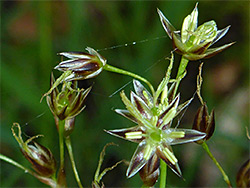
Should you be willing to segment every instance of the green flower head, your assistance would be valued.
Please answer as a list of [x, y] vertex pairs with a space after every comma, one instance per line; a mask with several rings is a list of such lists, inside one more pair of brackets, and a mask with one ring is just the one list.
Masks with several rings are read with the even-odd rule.
[[61, 120], [65, 120], [74, 118], [77, 115], [85, 108], [84, 102], [86, 97], [92, 88], [90, 86], [87, 90], [77, 88], [77, 81], [68, 82], [64, 82], [62, 86], [60, 93], [57, 87], [53, 87], [53, 86], [55, 82], [53, 74], [51, 74], [51, 88], [54, 88], [53, 89], [50, 94], [51, 95], [47, 95], [46, 100], [47, 98], [47, 103], [53, 115]]
[[230, 26], [228, 26], [221, 30], [217, 30], [217, 26], [215, 21], [210, 21], [206, 22], [198, 27], [197, 28], [198, 22], [198, 12], [197, 3], [194, 9], [191, 14], [186, 17], [183, 22], [181, 31], [177, 31], [163, 14], [158, 8], [157, 10], [163, 27], [172, 41], [174, 50], [178, 53], [182, 55], [189, 60], [197, 60], [213, 56], [229, 47], [234, 44], [234, 42], [215, 48], [210, 48], [211, 44], [212, 45], [224, 36], [229, 30]]

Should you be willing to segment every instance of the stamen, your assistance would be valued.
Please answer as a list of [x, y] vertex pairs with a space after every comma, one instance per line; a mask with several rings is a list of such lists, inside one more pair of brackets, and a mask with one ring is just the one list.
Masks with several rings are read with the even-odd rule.
[[167, 147], [163, 149], [163, 152], [164, 154], [168, 159], [171, 163], [175, 165], [176, 164], [178, 160], [177, 159], [171, 151], [170, 151]]
[[185, 136], [185, 132], [181, 131], [174, 131], [176, 132], [171, 132], [169, 135], [169, 137], [174, 138], [172, 139], [179, 138], [183, 138]]
[[142, 132], [140, 131], [136, 131], [134, 132], [129, 132], [125, 133], [126, 140], [127, 139], [141, 139], [142, 137]]
[[150, 155], [152, 152], [153, 148], [149, 145], [147, 144], [145, 148], [144, 155], [145, 156], [143, 156], [145, 160], [149, 160], [150, 156]]
[[175, 106], [174, 108], [173, 106], [173, 108], [169, 110], [169, 111], [163, 118], [163, 122], [160, 128], [162, 129], [162, 127], [170, 122], [174, 117], [177, 111]]

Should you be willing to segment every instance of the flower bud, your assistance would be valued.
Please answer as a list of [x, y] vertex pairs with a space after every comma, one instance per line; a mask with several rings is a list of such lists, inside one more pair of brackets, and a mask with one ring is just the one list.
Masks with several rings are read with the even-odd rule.
[[144, 184], [145, 185], [149, 187], [154, 186], [158, 178], [160, 172], [159, 167], [160, 163], [158, 162], [160, 161], [158, 156], [155, 153], [151, 158], [146, 164], [139, 172], [141, 178]]
[[73, 132], [75, 124], [75, 118], [70, 118], [72, 119], [66, 119], [65, 121], [64, 132], [64, 136], [67, 137], [68, 136]]
[[[60, 93], [56, 86], [51, 92], [50, 95], [47, 95], [47, 103], [50, 109], [54, 116], [59, 118], [61, 120], [70, 119], [74, 117], [80, 113], [85, 107], [84, 105], [84, 101], [91, 89], [91, 87], [85, 90], [83, 89], [77, 89], [76, 85], [76, 81], [72, 81], [74, 82], [64, 82]], [[52, 73], [51, 75], [51, 87], [53, 87], [54, 81], [55, 83], [54, 78]]]
[[[56, 169], [56, 162], [50, 150], [43, 146], [33, 141], [33, 140], [41, 135], [34, 136], [27, 140], [28, 141], [23, 142], [21, 135], [21, 129], [19, 125], [20, 124], [14, 123], [12, 129], [12, 131], [13, 135], [19, 144], [21, 148], [21, 150], [26, 159], [32, 164], [32, 166], [36, 172], [40, 175], [44, 177], [49, 177], [53, 175], [55, 173]], [[14, 130], [14, 126], [18, 128], [18, 137], [16, 134]], [[32, 140], [33, 145], [29, 144]]]
[[208, 109], [206, 103], [204, 103], [198, 110], [195, 116], [193, 124], [193, 129], [206, 133], [206, 136], [201, 140], [195, 142], [199, 144], [200, 144], [204, 141], [208, 140], [213, 134], [215, 127], [215, 122], [214, 111], [213, 109], [211, 113], [209, 116]]
[[103, 69], [103, 67], [106, 63], [106, 59], [99, 54], [98, 52], [93, 49], [87, 46], [86, 50], [90, 53], [78, 52], [65, 52], [59, 53], [59, 55], [64, 56], [70, 59], [70, 60], [63, 61], [58, 64], [55, 68], [56, 69], [63, 72], [67, 71], [71, 71], [71, 75], [70, 73], [65, 79], [65, 81], [80, 80], [92, 78], [100, 74]]
[[244, 188], [250, 187], [250, 160], [248, 159], [241, 167], [238, 172], [237, 174], [236, 183], [237, 187]]

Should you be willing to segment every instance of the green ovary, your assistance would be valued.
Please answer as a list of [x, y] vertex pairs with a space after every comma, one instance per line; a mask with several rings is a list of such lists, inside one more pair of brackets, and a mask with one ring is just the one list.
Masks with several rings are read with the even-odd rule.
[[62, 107], [69, 104], [68, 95], [69, 94], [65, 92], [61, 92], [57, 97], [57, 101], [58, 105]]
[[150, 138], [155, 142], [160, 142], [162, 137], [161, 132], [162, 131], [154, 131], [156, 132], [152, 132], [150, 135]]

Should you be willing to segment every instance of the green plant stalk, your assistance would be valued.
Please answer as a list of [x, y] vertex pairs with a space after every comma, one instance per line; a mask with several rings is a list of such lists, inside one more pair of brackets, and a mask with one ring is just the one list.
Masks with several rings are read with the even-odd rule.
[[64, 166], [64, 135], [63, 137], [64, 132], [64, 128], [65, 120], [62, 120], [64, 121], [59, 120], [59, 128], [58, 126], [59, 130], [59, 139], [60, 155], [60, 166], [63, 170]]
[[187, 65], [189, 61], [189, 60], [182, 56], [180, 64], [178, 70], [177, 74], [176, 79], [180, 78], [184, 73], [186, 69]]
[[[187, 59], [182, 56], [178, 70], [176, 78], [176, 83], [177, 81], [174, 93], [174, 98], [176, 94], [181, 80], [182, 80], [183, 76], [183, 74], [184, 74], [189, 61], [188, 59]], [[166, 186], [167, 170], [167, 164], [165, 162], [161, 160], [160, 163], [160, 168], [161, 172], [160, 179], [160, 188], [165, 188]]]
[[165, 188], [166, 186], [167, 171], [167, 165], [161, 158], [160, 161], [160, 188]]
[[187, 65], [188, 65], [189, 60], [185, 58], [182, 56], [180, 64], [178, 70], [176, 78], [176, 83], [177, 81], [174, 93], [174, 97], [176, 95], [179, 85], [183, 77], [184, 72], [185, 73]]
[[58, 174], [58, 180], [57, 178], [58, 184], [58, 188], [61, 187], [67, 187], [66, 184], [65, 166], [64, 163], [64, 132], [65, 120], [59, 120], [58, 126], [59, 140], [60, 156], [60, 166]]
[[8, 157], [1, 154], [0, 155], [0, 159], [8, 163], [12, 164], [12, 165], [21, 169], [24, 170], [25, 173], [29, 173], [31, 175], [35, 177], [40, 181], [45, 184], [50, 186], [50, 187], [54, 188], [56, 187], [56, 183], [53, 179], [45, 177], [43, 177], [34, 172], [27, 168], [23, 166], [17, 162], [9, 158]]
[[112, 66], [108, 64], [104, 64], [106, 65], [103, 68], [104, 70], [117, 73], [129, 76], [137, 79], [142, 81], [147, 84], [151, 91], [154, 96], [154, 94], [155, 92], [153, 87], [149, 81], [142, 77], [138, 75], [122, 69]]
[[205, 141], [204, 143], [203, 141], [202, 146], [205, 151], [206, 151], [209, 156], [213, 161], [217, 167], [220, 171], [224, 179], [224, 180], [227, 184], [229, 188], [233, 188], [232, 187], [231, 183], [227, 175], [223, 169], [215, 158], [210, 151], [208, 146]]
[[72, 147], [70, 136], [69, 136], [65, 138], [65, 143], [68, 151], [72, 166], [76, 181], [77, 181], [79, 187], [82, 188], [83, 188], [82, 183], [81, 185], [81, 181], [79, 177], [75, 163], [74, 158]]

